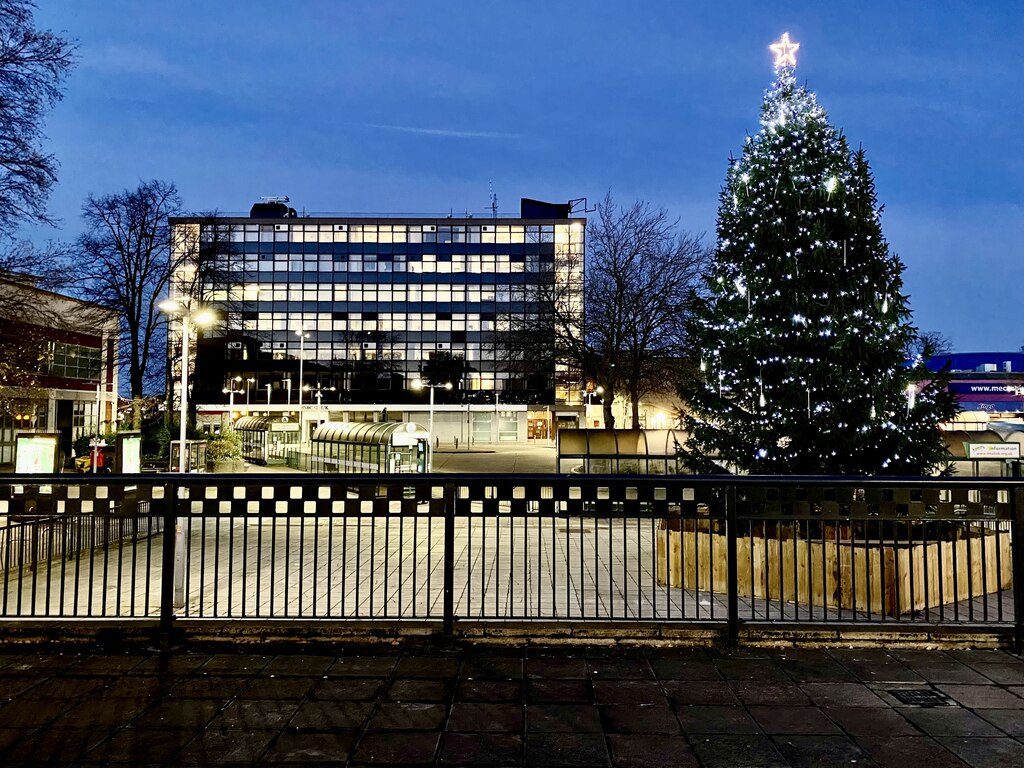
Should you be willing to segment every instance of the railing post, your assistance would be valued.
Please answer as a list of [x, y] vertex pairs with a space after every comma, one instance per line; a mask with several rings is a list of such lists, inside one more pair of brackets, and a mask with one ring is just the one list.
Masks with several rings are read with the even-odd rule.
[[176, 496], [177, 489], [174, 483], [166, 483], [164, 489], [162, 555], [162, 565], [160, 589], [160, 609], [159, 646], [162, 651], [170, 648], [174, 613], [175, 562], [176, 522], [175, 516]]
[[1011, 496], [1011, 539], [1012, 573], [1014, 601], [1014, 649], [1017, 654], [1021, 654], [1024, 649], [1024, 487], [1016, 483]]
[[455, 485], [447, 482], [444, 486], [444, 550], [443, 561], [443, 634], [446, 639], [452, 638], [454, 633], [454, 577], [455, 499]]
[[737, 646], [739, 635], [738, 596], [738, 528], [736, 502], [736, 486], [731, 484], [726, 488], [727, 563], [727, 643], [732, 647]]

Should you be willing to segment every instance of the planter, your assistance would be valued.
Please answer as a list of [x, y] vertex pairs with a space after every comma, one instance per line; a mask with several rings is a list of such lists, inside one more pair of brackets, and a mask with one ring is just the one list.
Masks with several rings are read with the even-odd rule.
[[[799, 538], [741, 537], [737, 539], [738, 594], [742, 596], [896, 616], [988, 594], [1012, 586], [1012, 560], [1010, 536], [1005, 532], [997, 536], [995, 530], [973, 531], [962, 539], [921, 544], [906, 544], [881, 541], [808, 541]], [[657, 535], [657, 574], [658, 584], [727, 594], [727, 536], [705, 530], [669, 530], [664, 522]]]
[[208, 462], [207, 467], [207, 472], [218, 473], [241, 473], [246, 471], [246, 462], [242, 459], [222, 459]]

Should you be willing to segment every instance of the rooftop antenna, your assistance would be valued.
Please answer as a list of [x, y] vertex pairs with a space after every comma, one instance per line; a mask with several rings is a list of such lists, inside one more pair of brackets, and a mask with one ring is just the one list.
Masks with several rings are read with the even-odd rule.
[[496, 219], [498, 216], [498, 206], [496, 193], [494, 192], [493, 181], [489, 181], [489, 191], [490, 205], [492, 218]]
[[582, 197], [580, 198], [572, 199], [568, 201], [570, 211], [570, 215], [575, 215], [584, 214], [596, 211], [596, 206], [592, 207], [588, 207], [588, 201], [587, 197]]

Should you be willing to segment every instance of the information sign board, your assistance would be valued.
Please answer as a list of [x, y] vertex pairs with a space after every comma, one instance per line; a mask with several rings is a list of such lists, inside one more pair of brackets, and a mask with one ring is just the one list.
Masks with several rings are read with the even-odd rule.
[[1014, 443], [965, 443], [967, 459], [1020, 459], [1020, 443], [1012, 442]]

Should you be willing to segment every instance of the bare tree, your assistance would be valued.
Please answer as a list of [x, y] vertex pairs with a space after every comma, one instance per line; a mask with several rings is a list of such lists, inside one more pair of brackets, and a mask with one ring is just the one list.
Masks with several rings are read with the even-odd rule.
[[56, 181], [57, 161], [41, 149], [43, 118], [48, 109], [62, 98], [62, 86], [74, 64], [75, 43], [51, 32], [36, 30], [33, 17], [34, 3], [29, 0], [0, 0], [0, 236], [11, 238], [17, 225], [24, 222], [50, 223], [46, 208], [47, 197]]
[[[159, 332], [165, 321], [156, 304], [166, 296], [170, 277], [177, 255], [167, 217], [181, 213], [181, 201], [174, 183], [154, 180], [142, 183], [135, 189], [98, 197], [90, 195], [82, 207], [86, 230], [78, 242], [83, 258], [80, 265], [82, 276], [79, 294], [116, 312], [120, 321], [120, 351], [123, 368], [127, 369], [130, 394], [133, 400], [133, 428], [139, 428], [141, 421], [141, 406]], [[158, 350], [155, 359], [164, 362], [163, 350]]]
[[679, 231], [664, 209], [654, 209], [650, 204], [640, 200], [627, 207], [617, 207], [609, 194], [597, 207], [597, 219], [588, 232], [589, 259], [585, 284], [587, 343], [595, 356], [592, 377], [609, 395], [605, 403], [606, 420], [611, 416], [611, 396], [620, 392], [631, 402], [633, 426], [639, 424], [639, 402], [646, 394], [670, 390], [676, 370], [684, 354], [685, 324], [709, 252], [698, 236]]
[[555, 361], [588, 382], [603, 388], [604, 424], [614, 428], [612, 404], [617, 395], [626, 397], [631, 404], [633, 425], [639, 424], [639, 401], [648, 394], [671, 390], [684, 353], [684, 328], [709, 252], [699, 236], [681, 231], [666, 211], [641, 200], [620, 208], [608, 194], [597, 206], [596, 217], [588, 224], [586, 268], [577, 254], [562, 259], [530, 297], [538, 311], [524, 318], [512, 316], [505, 321], [509, 329], [498, 337], [506, 359], [519, 362], [536, 359], [545, 341], [550, 339]]
[[914, 336], [908, 348], [907, 352], [910, 357], [930, 357], [938, 355], [947, 355], [953, 352], [954, 345], [951, 337], [939, 331], [919, 331]]

